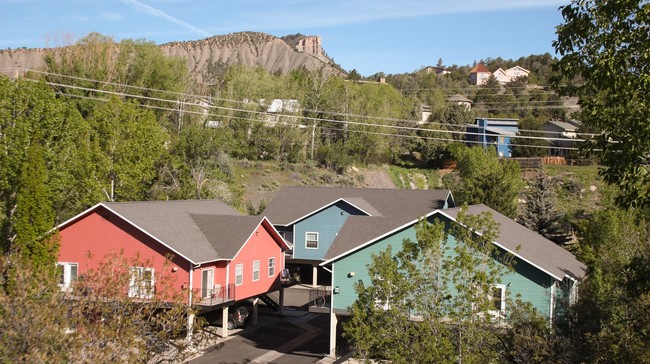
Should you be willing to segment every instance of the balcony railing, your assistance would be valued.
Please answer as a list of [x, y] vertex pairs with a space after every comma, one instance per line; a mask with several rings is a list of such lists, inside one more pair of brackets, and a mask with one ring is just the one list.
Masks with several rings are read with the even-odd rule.
[[200, 289], [200, 299], [198, 304], [204, 306], [213, 306], [221, 304], [227, 302], [235, 300], [235, 284], [229, 284], [222, 287], [217, 287], [213, 289]]
[[320, 287], [315, 289], [311, 289], [309, 293], [309, 312], [323, 312], [328, 313], [331, 306], [331, 292], [330, 287]]

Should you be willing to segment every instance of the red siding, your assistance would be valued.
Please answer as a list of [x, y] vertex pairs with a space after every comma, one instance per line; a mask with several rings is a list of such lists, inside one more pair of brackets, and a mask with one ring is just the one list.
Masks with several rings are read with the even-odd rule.
[[[59, 262], [79, 263], [78, 275], [89, 269], [97, 268], [100, 262], [109, 254], [122, 252], [125, 258], [134, 258], [138, 255], [142, 260], [151, 259], [156, 276], [163, 273], [172, 279], [174, 289], [181, 290], [189, 288], [189, 273], [192, 263], [174, 254], [171, 250], [104, 208], [100, 206], [61, 229], [61, 246], [59, 254]], [[279, 288], [281, 271], [284, 267], [284, 253], [269, 231], [271, 224], [265, 223], [258, 226], [232, 262], [220, 261], [194, 267], [192, 275], [192, 287], [196, 298], [201, 298], [202, 270], [214, 268], [214, 285], [224, 287], [229, 283], [234, 284], [236, 264], [243, 264], [243, 284], [235, 287], [235, 300], [241, 300], [262, 294]], [[260, 279], [253, 282], [253, 263], [256, 259], [260, 261]], [[273, 276], [268, 276], [270, 257], [275, 257], [275, 271]], [[165, 256], [173, 255], [171, 266], [164, 269]]]
[[[61, 239], [59, 255], [59, 262], [79, 263], [78, 274], [83, 274], [85, 270], [97, 268], [104, 257], [114, 253], [122, 253], [125, 258], [134, 258], [139, 255], [141, 260], [151, 259], [155, 275], [163, 274], [170, 277], [174, 289], [180, 290], [188, 287], [190, 263], [184, 259], [174, 255], [172, 251], [162, 245], [102, 207], [98, 208], [61, 229], [60, 233]], [[164, 268], [165, 257], [168, 253], [174, 256], [170, 265]], [[175, 266], [176, 272], [172, 271]]]
[[[270, 234], [266, 227], [259, 225], [257, 229], [252, 235], [234, 259], [229, 264], [229, 279], [230, 283], [235, 283], [235, 272], [237, 264], [243, 264], [243, 284], [235, 287], [236, 300], [240, 300], [263, 294], [267, 292], [279, 289], [281, 271], [284, 267], [283, 253], [280, 247]], [[253, 261], [260, 260], [260, 277], [258, 281], [253, 281]], [[275, 257], [275, 274], [269, 278], [268, 271], [269, 266], [268, 262], [271, 257]]]

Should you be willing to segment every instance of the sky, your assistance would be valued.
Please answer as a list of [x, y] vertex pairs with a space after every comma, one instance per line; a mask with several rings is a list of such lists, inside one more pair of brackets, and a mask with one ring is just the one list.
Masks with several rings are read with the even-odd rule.
[[365, 77], [380, 72], [391, 74], [412, 72], [425, 66], [437, 64], [440, 58], [444, 65], [470, 65], [485, 58], [515, 59], [533, 54], [554, 53], [555, 27], [563, 22], [559, 8], [570, 1], [544, 0], [242, 0], [236, 1], [214, 0], [0, 0], [0, 49], [27, 47], [46, 47], [69, 44], [93, 31], [114, 37], [118, 41], [125, 38], [144, 39], [160, 44], [173, 41], [197, 40], [212, 36], [244, 31], [257, 31], [279, 36], [298, 33], [321, 36], [323, 47], [327, 54], [348, 71], [355, 69]]

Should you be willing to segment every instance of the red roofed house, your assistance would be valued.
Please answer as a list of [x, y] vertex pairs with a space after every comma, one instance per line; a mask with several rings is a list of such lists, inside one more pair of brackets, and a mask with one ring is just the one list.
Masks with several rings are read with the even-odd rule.
[[474, 67], [470, 72], [470, 84], [475, 85], [482, 85], [486, 83], [491, 74], [491, 72], [487, 69], [483, 63], [480, 63]]
[[[143, 296], [141, 287], [129, 287], [129, 295], [146, 298], [146, 294], [156, 294], [154, 274], [163, 274], [172, 279], [173, 288], [181, 292], [187, 292], [188, 302], [196, 301], [192, 295], [199, 295], [198, 303], [202, 310], [207, 311], [223, 308], [223, 322], [228, 322], [228, 307], [238, 301], [250, 298], [257, 298], [280, 288], [280, 275], [284, 266], [284, 252], [289, 247], [266, 217], [244, 216], [218, 200], [196, 200], [192, 201], [169, 201], [100, 203], [59, 225], [60, 237], [59, 266], [62, 272], [61, 287], [66, 290], [75, 279], [89, 269], [97, 268], [102, 258], [121, 251], [125, 258], [139, 257], [152, 263], [146, 267], [131, 267], [131, 276], [143, 280], [148, 289]], [[256, 316], [257, 300], [254, 300], [254, 321]], [[227, 325], [223, 325], [223, 336], [227, 336]]]

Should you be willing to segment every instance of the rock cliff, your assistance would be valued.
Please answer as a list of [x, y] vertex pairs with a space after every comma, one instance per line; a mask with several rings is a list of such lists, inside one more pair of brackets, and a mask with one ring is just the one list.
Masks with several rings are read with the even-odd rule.
[[[279, 38], [265, 33], [253, 32], [241, 32], [211, 37], [195, 41], [172, 42], [159, 45], [165, 55], [185, 57], [190, 72], [198, 82], [212, 82], [219, 76], [219, 71], [232, 64], [239, 64], [250, 67], [259, 66], [270, 72], [279, 72], [285, 74], [295, 69], [304, 67], [309, 70], [315, 70], [324, 68], [326, 72], [336, 74], [342, 73], [322, 49], [320, 36], [305, 36], [298, 34]], [[19, 67], [23, 69], [45, 69], [44, 57], [46, 49], [28, 49], [24, 48], [12, 50], [0, 50], [0, 73], [14, 75], [14, 69]]]

